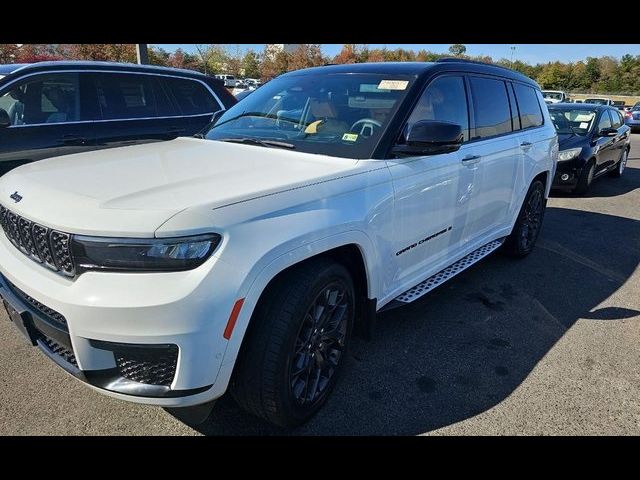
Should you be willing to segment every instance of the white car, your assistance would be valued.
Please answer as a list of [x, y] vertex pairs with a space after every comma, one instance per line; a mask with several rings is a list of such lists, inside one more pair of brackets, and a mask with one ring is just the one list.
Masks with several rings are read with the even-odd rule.
[[547, 90], [542, 90], [542, 93], [545, 103], [552, 104], [566, 102], [568, 98], [567, 94], [563, 91]]
[[261, 81], [258, 79], [251, 78], [247, 78], [243, 81], [246, 83], [251, 87], [257, 88], [258, 87], [261, 85]]
[[244, 82], [238, 82], [234, 88], [232, 90], [232, 95], [237, 96], [238, 94], [247, 90], [255, 90], [255, 88]]
[[235, 88], [238, 82], [238, 81], [233, 75], [225, 74], [217, 74], [216, 73], [215, 78], [222, 80], [224, 82], [224, 86], [228, 88]]
[[218, 117], [203, 138], [188, 138], [58, 157], [19, 167], [0, 178], [0, 291], [10, 318], [27, 339], [66, 371], [99, 392], [119, 399], [208, 414], [214, 401], [229, 390], [242, 408], [279, 426], [304, 423], [323, 405], [335, 384], [353, 333], [370, 334], [378, 311], [407, 305], [498, 248], [516, 257], [530, 254], [539, 234], [558, 155], [557, 136], [537, 83], [505, 68], [458, 60], [432, 63], [385, 63], [327, 66], [287, 73], [273, 80]]
[[597, 104], [600, 105], [612, 106], [614, 105], [613, 101], [609, 98], [605, 97], [596, 97], [592, 98], [586, 98], [583, 103]]

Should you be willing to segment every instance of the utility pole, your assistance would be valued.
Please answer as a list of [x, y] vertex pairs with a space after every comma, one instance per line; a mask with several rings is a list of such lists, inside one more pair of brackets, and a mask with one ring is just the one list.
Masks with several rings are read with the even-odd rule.
[[510, 45], [511, 55], [510, 59], [511, 67], [513, 67], [513, 59], [516, 48], [515, 44], [514, 46], [513, 44], [511, 47]]
[[148, 55], [147, 44], [136, 44], [137, 60], [138, 64], [148, 64], [149, 62]]

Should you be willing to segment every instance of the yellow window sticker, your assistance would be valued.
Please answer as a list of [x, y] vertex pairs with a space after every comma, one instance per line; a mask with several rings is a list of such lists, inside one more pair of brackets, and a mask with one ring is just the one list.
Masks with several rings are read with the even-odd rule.
[[358, 134], [349, 133], [345, 133], [342, 138], [343, 141], [347, 141], [354, 142], [357, 140], [358, 136]]
[[397, 90], [405, 90], [407, 87], [409, 82], [405, 80], [381, 80], [378, 86], [378, 89]]

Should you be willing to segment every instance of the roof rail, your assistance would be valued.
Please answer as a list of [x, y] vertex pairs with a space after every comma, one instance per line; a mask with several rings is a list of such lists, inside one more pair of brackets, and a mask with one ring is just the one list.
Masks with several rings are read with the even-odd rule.
[[512, 69], [501, 65], [474, 60], [460, 58], [452, 57], [444, 57], [435, 61], [438, 63], [466, 63], [473, 64], [490, 66], [505, 69], [514, 72], [516, 71]]

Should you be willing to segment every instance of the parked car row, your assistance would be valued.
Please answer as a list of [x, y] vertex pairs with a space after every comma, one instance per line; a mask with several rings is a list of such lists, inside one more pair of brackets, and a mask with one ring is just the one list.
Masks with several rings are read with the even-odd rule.
[[[618, 110], [608, 105], [557, 103], [548, 106], [538, 85], [530, 78], [506, 68], [460, 59], [443, 59], [433, 63], [378, 63], [323, 66], [284, 74], [250, 93], [238, 104], [219, 79], [173, 70], [105, 64], [42, 64], [15, 69], [0, 81], [1, 135], [13, 140], [12, 155], [22, 162], [36, 159], [30, 150], [61, 154], [125, 144], [194, 133], [206, 125], [197, 136], [66, 156], [19, 167], [0, 178], [0, 295], [10, 318], [26, 340], [75, 377], [103, 394], [125, 400], [172, 408], [202, 419], [227, 390], [243, 409], [278, 426], [300, 425], [325, 405], [343, 367], [352, 334], [371, 335], [377, 313], [411, 303], [496, 250], [516, 258], [530, 254], [540, 233], [550, 189], [557, 184], [582, 191], [598, 174], [623, 174], [629, 147], [629, 129]], [[127, 133], [145, 121], [164, 122], [139, 133]], [[25, 149], [24, 131], [40, 148]]]
[[235, 89], [235, 88], [242, 89], [250, 88], [253, 89], [258, 88], [262, 83], [259, 79], [249, 78], [236, 78], [235, 76], [228, 74], [218, 74], [214, 77], [223, 81], [225, 87]]

